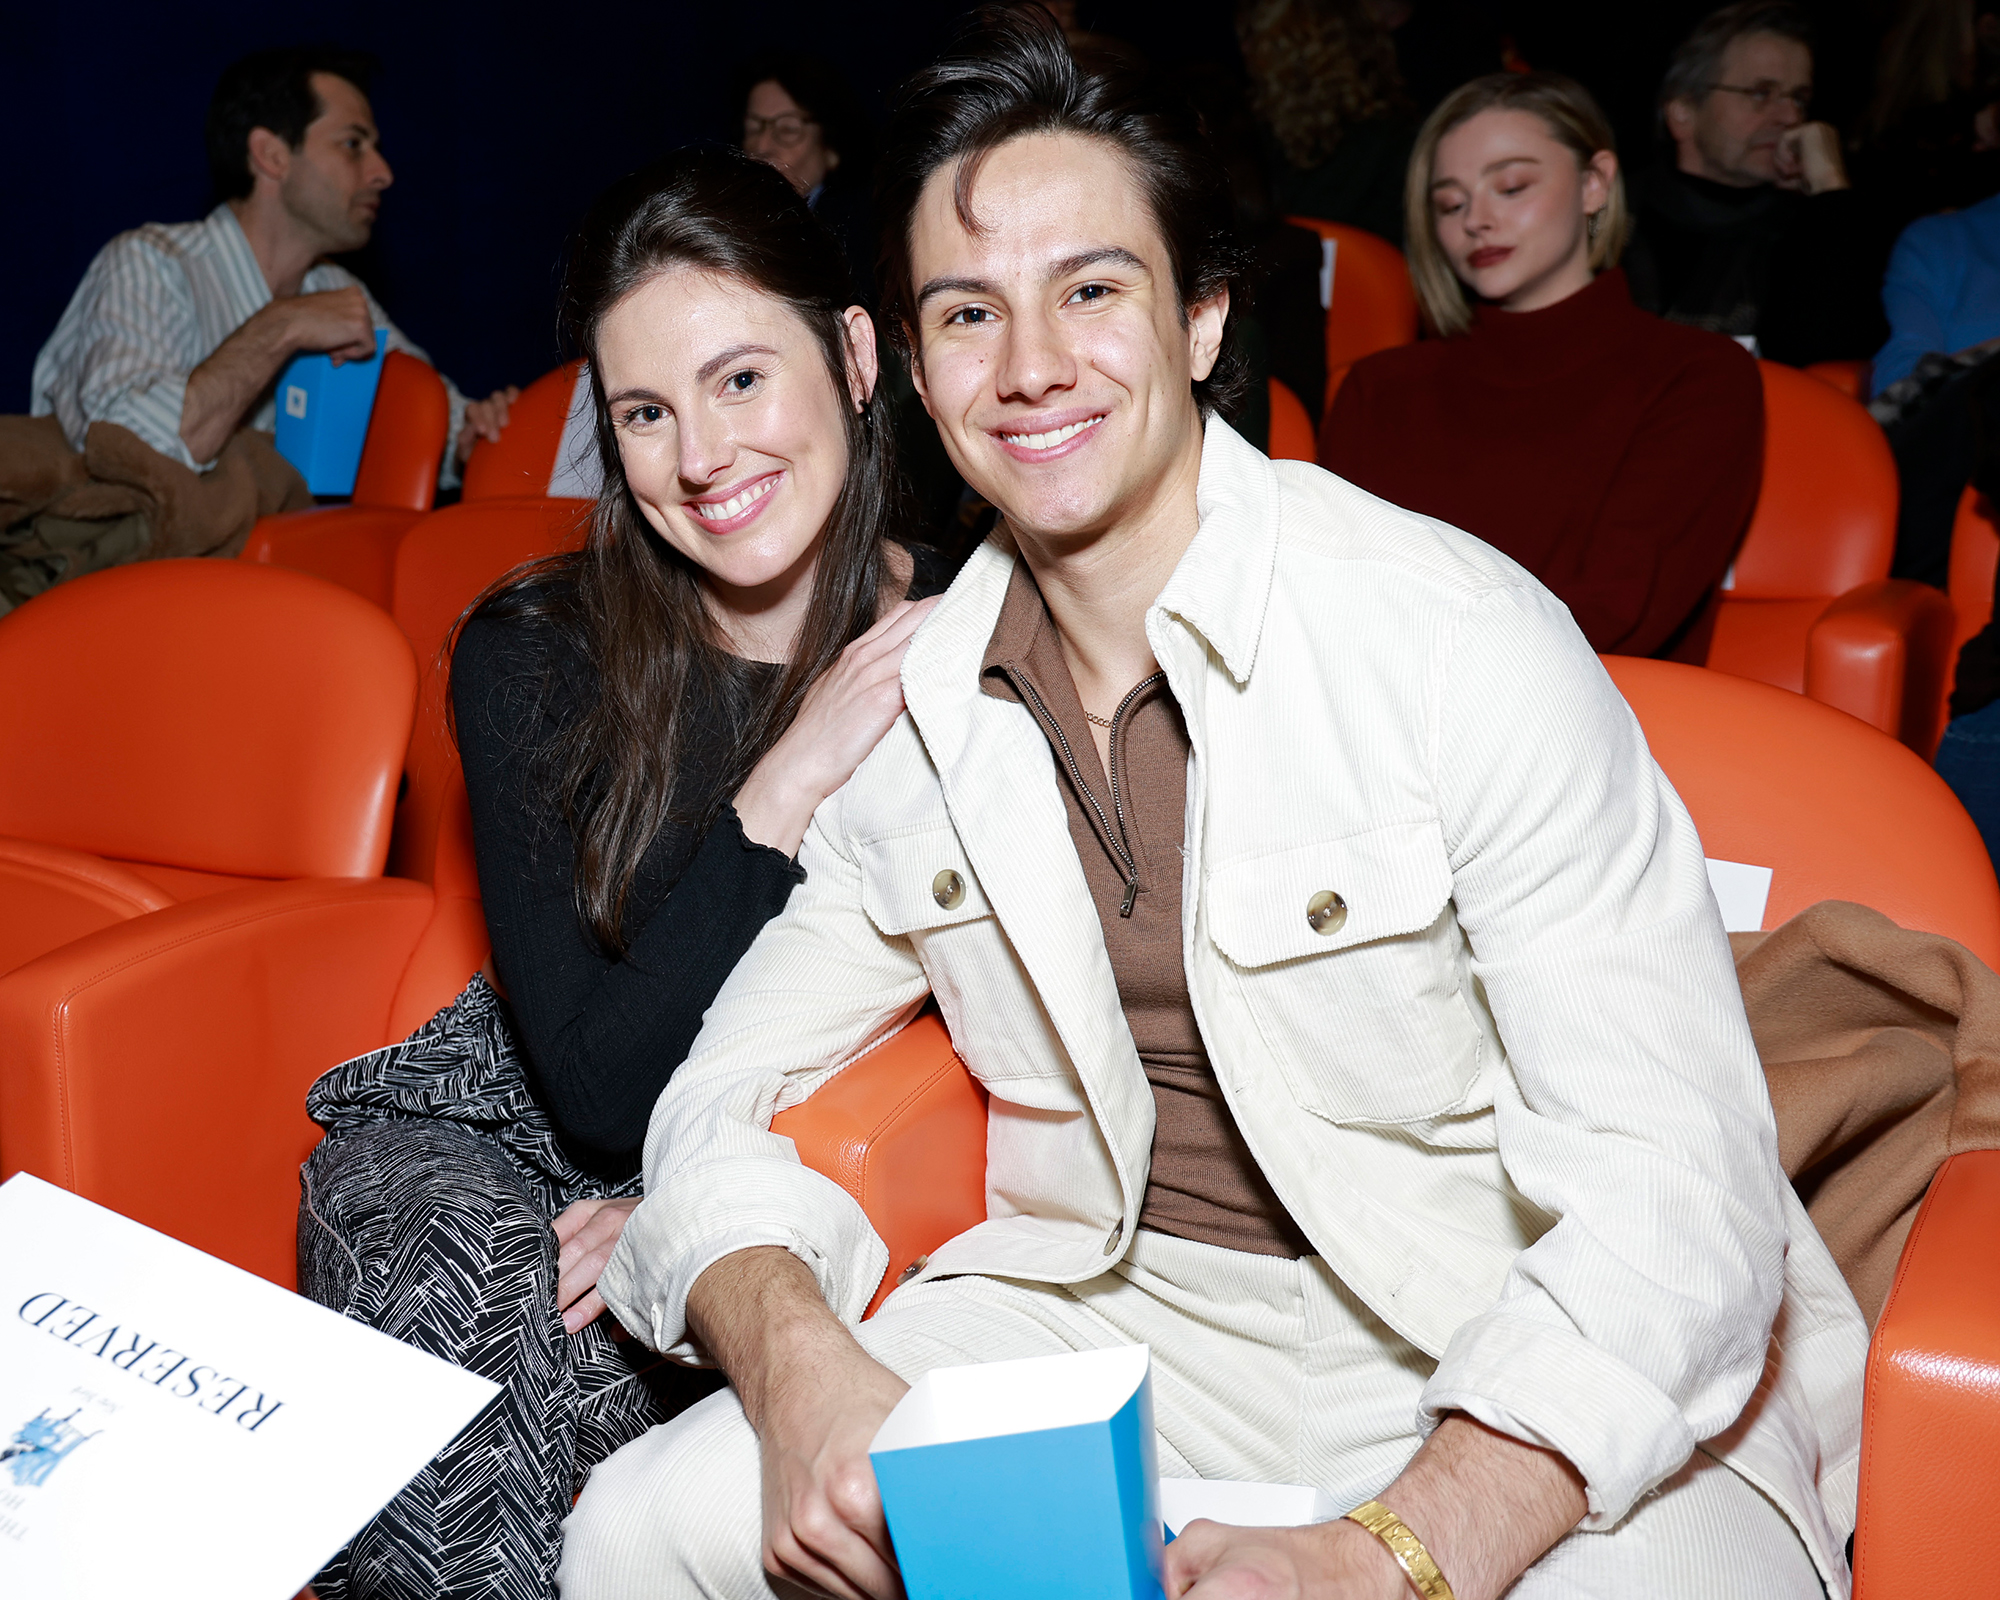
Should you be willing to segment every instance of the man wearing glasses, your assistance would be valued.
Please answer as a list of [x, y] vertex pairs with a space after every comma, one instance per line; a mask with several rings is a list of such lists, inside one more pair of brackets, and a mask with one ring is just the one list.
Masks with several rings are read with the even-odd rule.
[[1633, 184], [1639, 234], [1626, 263], [1637, 302], [1669, 318], [1734, 336], [1759, 355], [1796, 364], [1870, 356], [1886, 336], [1878, 301], [1885, 243], [1849, 185], [1835, 128], [1809, 119], [1813, 82], [1812, 39], [1806, 14], [1788, 0], [1742, 0], [1706, 17], [1673, 54], [1659, 92], [1660, 119], [1673, 153]]

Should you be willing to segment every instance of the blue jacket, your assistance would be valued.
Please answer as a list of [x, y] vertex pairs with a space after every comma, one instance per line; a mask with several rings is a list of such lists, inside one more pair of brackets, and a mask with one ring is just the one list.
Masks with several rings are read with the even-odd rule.
[[1922, 355], [1932, 352], [1952, 354], [2000, 335], [2000, 195], [1959, 211], [1921, 218], [1904, 229], [1894, 249], [1883, 288], [1883, 302], [1892, 334], [1874, 360], [1871, 387], [1874, 395], [1911, 372]]

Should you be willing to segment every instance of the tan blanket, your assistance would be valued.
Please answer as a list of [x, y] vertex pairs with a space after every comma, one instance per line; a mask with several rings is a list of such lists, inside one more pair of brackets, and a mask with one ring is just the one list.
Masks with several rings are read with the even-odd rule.
[[1878, 1319], [1919, 1204], [1942, 1161], [1963, 1150], [2000, 1147], [2000, 977], [1963, 946], [1943, 937], [1904, 930], [1878, 911], [1831, 900], [1815, 905], [1771, 933], [1732, 935], [1739, 979], [1777, 1117], [1781, 1161], [1872, 1325]]
[[233, 556], [241, 550], [257, 517], [312, 505], [305, 482], [266, 434], [243, 428], [230, 439], [213, 469], [200, 474], [154, 450], [122, 426], [93, 423], [81, 454], [71, 449], [54, 417], [0, 417], [0, 613], [58, 582], [125, 561], [181, 556]]

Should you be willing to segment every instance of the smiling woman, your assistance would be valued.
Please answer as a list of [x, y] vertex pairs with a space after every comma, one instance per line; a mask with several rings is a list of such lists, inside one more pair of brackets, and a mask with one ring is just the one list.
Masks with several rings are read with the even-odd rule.
[[308, 1109], [329, 1131], [305, 1172], [300, 1281], [314, 1298], [505, 1384], [508, 1395], [362, 1533], [317, 1582], [323, 1600], [412, 1595], [537, 1600], [552, 1593], [558, 1524], [587, 1471], [609, 1452], [713, 1386], [611, 1334], [595, 1284], [638, 1196], [637, 1157], [654, 1103], [736, 962], [803, 877], [794, 859], [815, 806], [848, 778], [902, 711], [899, 662], [943, 577], [931, 558], [904, 545], [889, 434], [875, 415], [875, 338], [836, 246], [784, 176], [741, 152], [687, 151], [628, 179], [597, 204], [571, 256], [564, 320], [593, 377], [602, 489], [585, 549], [517, 573], [472, 608], [453, 649], [452, 696], [488, 925], [505, 1000], [484, 976], [408, 1041], [341, 1066], [313, 1087]]
[[1448, 97], [1422, 127], [1406, 185], [1410, 273], [1432, 338], [1355, 364], [1322, 426], [1319, 463], [1393, 503], [1452, 522], [1507, 552], [1557, 594], [1598, 651], [1650, 655], [1680, 648], [1699, 661], [1701, 616], [1749, 521], [1761, 477], [1762, 395], [1754, 363], [1728, 339], [1658, 319], [1634, 307], [1617, 262], [1628, 228], [1622, 179], [1609, 125], [1586, 91], [1567, 78], [1540, 73], [1479, 78]]

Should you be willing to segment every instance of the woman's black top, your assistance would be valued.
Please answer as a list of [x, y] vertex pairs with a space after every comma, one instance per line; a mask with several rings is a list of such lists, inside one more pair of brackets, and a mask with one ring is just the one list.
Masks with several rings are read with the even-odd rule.
[[[635, 1166], [656, 1099], [693, 1044], [704, 1014], [734, 966], [805, 874], [792, 858], [746, 838], [734, 808], [726, 803], [707, 832], [670, 819], [653, 839], [631, 888], [625, 920], [628, 948], [621, 959], [606, 954], [580, 921], [574, 893], [575, 849], [567, 824], [551, 812], [546, 765], [535, 758], [595, 697], [595, 669], [552, 623], [479, 616], [465, 626], [453, 659], [451, 681], [457, 735], [469, 795], [479, 879], [498, 972], [509, 998], [538, 1097], [579, 1161], [605, 1171]], [[730, 732], [724, 691], [712, 690], [697, 703], [675, 808], [700, 815], [713, 795]], [[950, 579], [931, 551], [917, 547], [910, 599], [939, 593]], [[781, 668], [745, 660], [736, 689], [752, 696], [775, 688]]]

